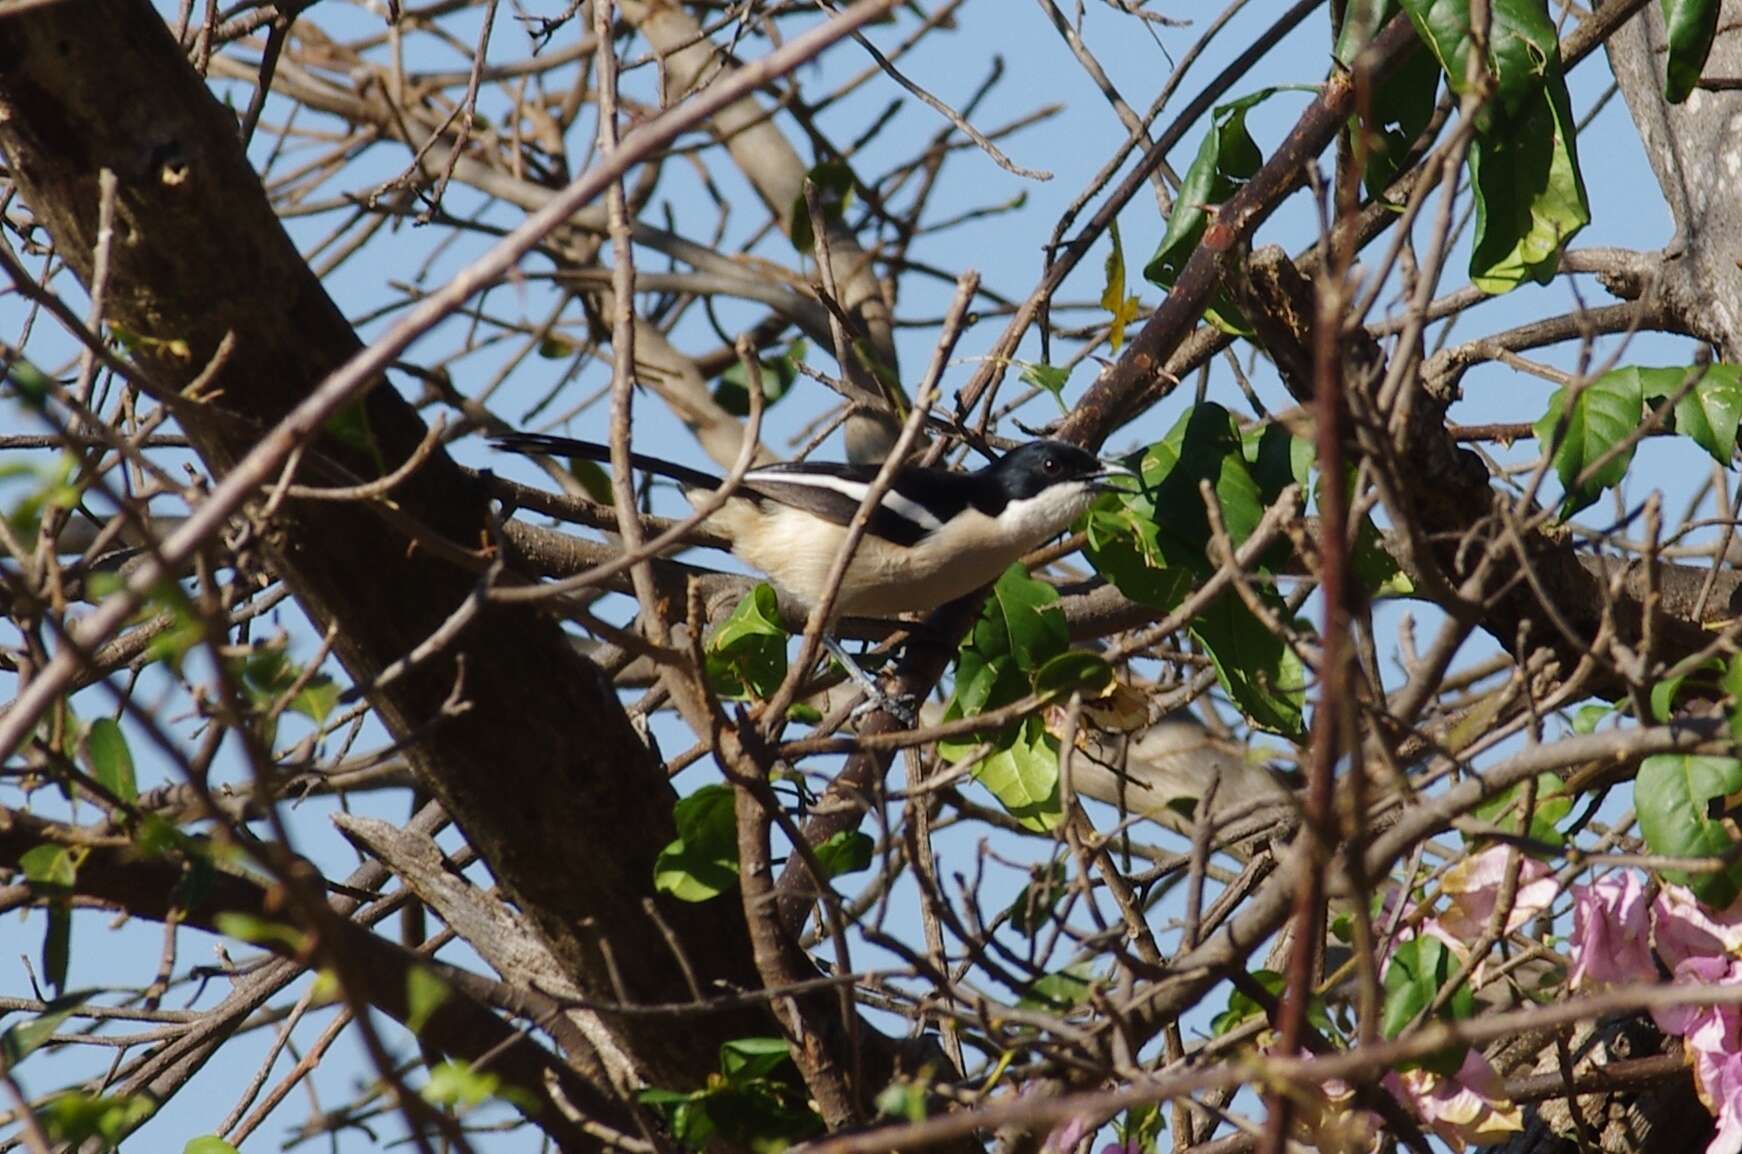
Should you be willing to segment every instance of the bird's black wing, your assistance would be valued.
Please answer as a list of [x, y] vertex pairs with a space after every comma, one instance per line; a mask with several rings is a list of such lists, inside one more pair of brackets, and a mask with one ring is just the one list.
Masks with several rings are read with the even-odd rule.
[[[526, 455], [545, 455], [560, 456], [609, 464], [611, 459], [610, 445], [554, 435], [516, 432], [492, 437], [489, 443], [496, 449]], [[689, 488], [710, 490], [718, 488], [723, 482], [719, 476], [671, 461], [631, 451], [630, 458], [632, 466], [645, 472], [667, 477]]]
[[[835, 525], [848, 526], [881, 468], [874, 464], [794, 463], [754, 469], [744, 477], [743, 489], [765, 498], [798, 509]], [[902, 469], [868, 521], [867, 533], [898, 545], [913, 547], [973, 502], [974, 476], [937, 469], [911, 467]]]

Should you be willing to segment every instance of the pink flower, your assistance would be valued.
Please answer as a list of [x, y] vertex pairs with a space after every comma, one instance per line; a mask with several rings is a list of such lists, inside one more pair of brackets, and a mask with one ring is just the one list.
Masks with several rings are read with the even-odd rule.
[[1690, 1020], [1685, 1039], [1692, 1061], [1696, 1087], [1702, 1101], [1717, 1119], [1718, 1128], [1705, 1154], [1739, 1154], [1742, 1150], [1742, 1011], [1735, 1006], [1702, 1007]]
[[[1448, 870], [1441, 882], [1441, 891], [1451, 898], [1454, 907], [1441, 918], [1446, 931], [1454, 937], [1472, 943], [1488, 928], [1507, 869], [1511, 851], [1504, 847], [1495, 847], [1463, 860]], [[1517, 892], [1507, 917], [1506, 932], [1516, 930], [1547, 909], [1559, 892], [1548, 866], [1534, 858], [1524, 857], [1520, 863]]]
[[[1730, 984], [1738, 980], [1735, 964], [1723, 956], [1691, 956], [1684, 958], [1676, 965], [1672, 980], [1676, 985], [1715, 985]], [[1682, 1036], [1700, 1028], [1705, 1018], [1717, 1012], [1717, 1007], [1696, 1005], [1655, 1008], [1650, 1012], [1659, 1028], [1668, 1034]]]
[[1657, 972], [1651, 956], [1649, 912], [1639, 874], [1629, 870], [1617, 870], [1586, 886], [1573, 886], [1574, 910], [1571, 983], [1574, 987], [1656, 980]]
[[1420, 1069], [1387, 1075], [1383, 1083], [1428, 1128], [1453, 1150], [1462, 1152], [1468, 1143], [1486, 1145], [1499, 1140], [1502, 1135], [1523, 1130], [1522, 1114], [1517, 1106], [1504, 1099], [1502, 1081], [1479, 1050], [1471, 1048], [1457, 1073], [1447, 1079]]
[[1653, 904], [1654, 943], [1665, 964], [1674, 970], [1682, 960], [1693, 956], [1742, 955], [1742, 918], [1735, 907], [1714, 915], [1684, 887], [1665, 884]]

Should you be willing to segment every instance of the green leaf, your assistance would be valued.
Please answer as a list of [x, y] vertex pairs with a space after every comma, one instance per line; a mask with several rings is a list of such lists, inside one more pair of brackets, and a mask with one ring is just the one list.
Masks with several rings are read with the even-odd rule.
[[44, 408], [57, 387], [56, 382], [30, 362], [20, 359], [12, 362], [7, 369], [5, 379], [16, 391], [21, 400], [32, 409], [39, 410]]
[[133, 760], [125, 738], [117, 722], [109, 718], [102, 718], [93, 722], [85, 735], [84, 750], [87, 764], [93, 776], [108, 792], [129, 805], [137, 800], [138, 793]]
[[[851, 202], [855, 181], [851, 168], [842, 160], [829, 160], [818, 164], [809, 171], [806, 178], [816, 189], [821, 212], [826, 222], [833, 224], [841, 222], [846, 208]], [[812, 221], [806, 199], [802, 193], [794, 199], [789, 213], [790, 225], [789, 234], [795, 247], [802, 256], [810, 257], [814, 254], [815, 240]]]
[[[1258, 1001], [1237, 988], [1230, 991], [1227, 1008], [1213, 1019], [1211, 1025], [1212, 1036], [1220, 1037], [1252, 1018], [1264, 1016], [1264, 1009]], [[1286, 977], [1275, 971], [1261, 968], [1250, 975], [1262, 988], [1279, 1000], [1286, 990]], [[1322, 999], [1315, 997], [1309, 1000], [1308, 1021], [1314, 1028], [1327, 1035], [1334, 1033], [1334, 1028]]]
[[58, 993], [65, 990], [70, 961], [72, 920], [70, 904], [65, 901], [56, 901], [49, 904], [46, 910], [47, 920], [41, 951], [41, 963], [45, 979]]
[[168, 628], [152, 637], [147, 646], [145, 656], [148, 662], [164, 661], [172, 670], [179, 671], [182, 658], [205, 639], [204, 627], [192, 603], [180, 586], [166, 580], [154, 589], [150, 604], [158, 614], [168, 614], [171, 622]]
[[673, 812], [679, 836], [661, 850], [655, 862], [655, 889], [689, 903], [709, 900], [737, 886], [738, 876], [736, 829], [733, 792], [727, 785], [705, 785], [677, 803]]
[[1063, 412], [1066, 408], [1062, 393], [1070, 375], [1069, 368], [1057, 367], [1043, 363], [1017, 361], [1020, 368], [1019, 378], [1024, 382], [1052, 394]]
[[290, 711], [307, 717], [317, 725], [322, 725], [339, 702], [342, 691], [332, 678], [324, 674], [316, 674], [292, 697], [287, 707]]
[[1132, 600], [1164, 611], [1174, 608], [1191, 590], [1194, 580], [1192, 569], [1185, 567], [1169, 567], [1161, 548], [1158, 527], [1151, 514], [1136, 506], [1148, 502], [1132, 502], [1106, 495], [1088, 515], [1085, 553], [1097, 572]]
[[1653, 719], [1661, 724], [1669, 722], [1674, 712], [1674, 704], [1681, 688], [1692, 677], [1699, 677], [1702, 683], [1710, 684], [1710, 680], [1702, 675], [1715, 671], [1722, 672], [1724, 668], [1723, 662], [1715, 657], [1693, 668], [1665, 677], [1653, 685], [1650, 694], [1650, 705]]
[[15, 1069], [24, 1058], [48, 1041], [64, 1022], [94, 995], [94, 990], [81, 990], [63, 994], [46, 1003], [43, 1011], [31, 1020], [14, 1025], [0, 1033], [0, 1069]]
[[1019, 562], [1008, 568], [995, 584], [972, 635], [971, 644], [988, 658], [1008, 654], [1022, 671], [1031, 672], [1068, 647], [1068, 633], [1062, 610], [1057, 606], [1058, 592], [1053, 586], [1030, 576]]
[[[1556, 826], [1571, 813], [1573, 801], [1564, 781], [1553, 773], [1544, 772], [1537, 776], [1537, 792], [1529, 834], [1531, 840], [1549, 845], [1559, 845], [1564, 839]], [[1520, 783], [1479, 805], [1474, 812], [1477, 818], [1509, 833], [1517, 834], [1522, 825], [1525, 785]]]
[[[989, 660], [970, 646], [964, 646], [959, 655], [952, 698], [945, 712], [944, 721], [955, 721], [993, 710], [1021, 699], [1029, 693], [1030, 681], [1017, 666], [1013, 658], [1002, 656]], [[997, 739], [997, 732], [974, 733], [965, 739], [943, 739], [938, 744], [939, 753], [948, 760], [955, 763], [970, 754], [981, 743]]]
[[911, 1123], [918, 1123], [928, 1117], [928, 1087], [917, 1082], [898, 1080], [890, 1083], [876, 1096], [874, 1104], [880, 1117], [899, 1119]]
[[1055, 859], [1045, 865], [1031, 868], [1030, 879], [1007, 909], [1008, 923], [1016, 930], [1031, 939], [1050, 922], [1057, 905], [1066, 892], [1067, 873], [1064, 861]]
[[741, 700], [766, 698], [778, 688], [787, 673], [787, 633], [780, 623], [777, 594], [769, 584], [757, 585], [739, 604], [708, 640], [705, 656], [709, 681], [723, 698]]
[[1697, 86], [1715, 37], [1722, 0], [1660, 0], [1667, 35], [1668, 47], [1664, 98], [1671, 103], [1683, 103]]
[[[1702, 369], [1697, 366], [1686, 369], [1640, 370], [1646, 398], [1674, 396], [1690, 374], [1698, 374], [1698, 379], [1674, 406], [1675, 431], [1690, 437], [1722, 467], [1729, 468], [1733, 465], [1738, 425], [1742, 418], [1742, 364], [1710, 364]], [[1657, 379], [1669, 387], [1655, 393], [1649, 376], [1655, 372], [1667, 375]]]
[[[1291, 738], [1301, 736], [1307, 674], [1299, 655], [1255, 616], [1233, 589], [1224, 591], [1191, 625], [1191, 631], [1213, 661], [1224, 691], [1254, 724]], [[1262, 594], [1277, 617], [1286, 620], [1286, 608], [1274, 592]]]
[[1100, 303], [1111, 315], [1109, 342], [1112, 352], [1117, 353], [1124, 343], [1125, 328], [1142, 308], [1138, 297], [1126, 295], [1126, 270], [1117, 220], [1109, 224], [1111, 247], [1105, 261], [1105, 281]]
[[183, 1154], [239, 1154], [236, 1147], [219, 1137], [209, 1135], [193, 1138], [185, 1145]]
[[875, 842], [870, 836], [858, 830], [843, 830], [835, 833], [813, 850], [828, 879], [868, 869], [874, 857]]
[[308, 943], [307, 934], [293, 926], [241, 911], [223, 911], [214, 916], [214, 926], [221, 933], [245, 942], [265, 947], [280, 946], [292, 953], [303, 953]]
[[[1547, 411], [1532, 428], [1552, 461], [1565, 493], [1559, 515], [1564, 519], [1593, 503], [1603, 490], [1618, 484], [1625, 476], [1634, 452], [1632, 445], [1597, 468], [1591, 467], [1640, 425], [1644, 402], [1638, 370], [1622, 369], [1606, 373], [1585, 385], [1568, 410], [1569, 388], [1558, 389], [1551, 398]], [[1588, 469], [1592, 470], [1582, 483], [1578, 480]]]
[[1018, 1004], [1024, 1008], [1040, 1009], [1053, 1012], [1069, 1010], [1086, 1002], [1096, 978], [1091, 962], [1078, 962], [1059, 971], [1045, 975], [1033, 982]]
[[1383, 536], [1370, 516], [1364, 516], [1357, 528], [1356, 539], [1350, 557], [1351, 570], [1362, 587], [1371, 598], [1406, 597], [1416, 592], [1413, 582], [1400, 566], [1396, 558], [1384, 545]]
[[780, 1038], [744, 1038], [724, 1043], [720, 1049], [720, 1074], [709, 1078], [705, 1088], [689, 1092], [652, 1089], [640, 1091], [639, 1099], [663, 1113], [674, 1137], [687, 1149], [700, 1150], [714, 1143], [716, 1136], [729, 1148], [744, 1147], [758, 1154], [780, 1154], [801, 1140], [822, 1132], [822, 1120], [811, 1107], [793, 1074], [787, 1044]]
[[1090, 650], [1071, 650], [1051, 658], [1035, 672], [1033, 680], [1035, 690], [1058, 698], [1080, 690], [1090, 697], [1105, 690], [1114, 682], [1114, 671], [1103, 656]]
[[1730, 697], [1729, 727], [1733, 740], [1742, 741], [1742, 654], [1732, 657], [1726, 666], [1720, 682], [1721, 688]]
[[477, 1069], [467, 1062], [455, 1059], [449, 1059], [431, 1069], [429, 1078], [421, 1092], [425, 1100], [433, 1104], [463, 1112], [478, 1107], [503, 1094], [503, 1084], [499, 1075], [486, 1069]]
[[406, 982], [407, 1012], [405, 1027], [414, 1034], [420, 1034], [430, 1019], [448, 999], [452, 992], [448, 983], [431, 968], [423, 965], [414, 965], [407, 972]]
[[192, 841], [169, 821], [156, 813], [140, 813], [132, 831], [133, 846], [145, 857], [156, 858], [172, 852], [192, 852]]
[[78, 507], [89, 479], [75, 479], [79, 465], [78, 458], [63, 453], [51, 464], [19, 466], [2, 479], [30, 479], [37, 483], [6, 515], [7, 522], [14, 535], [20, 538], [34, 537], [39, 531], [44, 512], [51, 509], [68, 510]]
[[[1458, 968], [1458, 959], [1438, 938], [1423, 934], [1401, 944], [1392, 955], [1383, 980], [1385, 999], [1381, 1017], [1381, 1032], [1386, 1039], [1396, 1038], [1430, 1005]], [[1475, 1011], [1474, 993], [1466, 980], [1449, 1000], [1440, 1015], [1453, 1020], [1468, 1019]]]
[[1039, 716], [1031, 716], [1012, 729], [1006, 743], [979, 763], [974, 772], [975, 779], [992, 793], [1008, 813], [1026, 829], [1044, 833], [1056, 828], [1064, 817], [1059, 788], [1058, 745]]
[[147, 1095], [121, 1095], [102, 1097], [79, 1091], [71, 1091], [54, 1096], [36, 1112], [38, 1119], [51, 1141], [57, 1144], [77, 1145], [92, 1141], [102, 1150], [112, 1150], [129, 1134], [150, 1118], [157, 1108], [156, 1103]]
[[[1652, 756], [1642, 763], [1635, 782], [1635, 806], [1642, 835], [1653, 854], [1685, 858], [1719, 857], [1729, 851], [1737, 838], [1723, 811], [1727, 797], [1742, 791], [1742, 761], [1733, 758], [1674, 754]], [[1721, 873], [1697, 873], [1663, 870], [1666, 880], [1687, 886], [1703, 903], [1717, 910], [1727, 907], [1742, 891], [1742, 862], [1731, 862]]]
[[44, 844], [32, 848], [21, 855], [18, 864], [33, 893], [44, 896], [61, 897], [70, 895], [76, 881], [76, 866], [70, 850], [64, 846]]
[[[800, 337], [792, 341], [782, 353], [773, 358], [759, 359], [761, 381], [765, 406], [771, 407], [791, 391], [800, 376], [799, 365], [809, 353], [809, 343]], [[748, 374], [742, 361], [736, 361], [722, 373], [713, 391], [714, 400], [734, 416], [747, 417], [750, 411]]]
[[[1246, 127], [1246, 117], [1251, 108], [1280, 90], [1272, 86], [1213, 109], [1210, 128], [1184, 178], [1169, 216], [1165, 233], [1144, 272], [1146, 279], [1165, 289], [1171, 289], [1201, 241], [1210, 221], [1210, 210], [1226, 201], [1257, 172], [1263, 162], [1262, 154]], [[1250, 328], [1224, 291], [1218, 290], [1205, 317], [1222, 330], [1242, 336]]]
[[[1364, 181], [1369, 194], [1378, 199], [1397, 174], [1410, 148], [1432, 119], [1437, 97], [1441, 69], [1431, 53], [1414, 52], [1385, 79], [1367, 102], [1369, 116], [1361, 124], [1365, 146]], [[1398, 0], [1349, 0], [1333, 55], [1344, 69], [1353, 69], [1362, 50], [1400, 10]]]
[[[1562, 248], [1591, 218], [1576, 152], [1575, 122], [1562, 68], [1555, 26], [1543, 0], [1492, 0], [1487, 70], [1493, 79], [1495, 96], [1478, 117], [1468, 161], [1476, 202], [1476, 231], [1470, 266], [1471, 281], [1481, 291], [1499, 294], [1530, 280], [1545, 284], [1555, 273]], [[1466, 60], [1471, 49], [1468, 0], [1403, 0], [1405, 10], [1442, 68], [1453, 91], [1462, 95], [1468, 87]]]
[[1243, 457], [1266, 505], [1274, 502], [1288, 485], [1295, 484], [1304, 492], [1309, 491], [1312, 470], [1316, 461], [1316, 448], [1309, 439], [1294, 434], [1281, 423], [1271, 422], [1240, 429], [1240, 434]]
[[1572, 726], [1574, 732], [1583, 735], [1593, 734], [1601, 721], [1615, 712], [1614, 706], [1607, 704], [1593, 704], [1580, 707], [1573, 715]]
[[1211, 537], [1210, 523], [1199, 488], [1201, 482], [1210, 482], [1231, 544], [1237, 548], [1256, 529], [1264, 513], [1264, 494], [1247, 463], [1245, 442], [1230, 412], [1211, 401], [1186, 410], [1161, 441], [1147, 448], [1138, 467], [1145, 491], [1119, 495], [1128, 510], [1154, 523], [1153, 556], [1148, 554], [1149, 538], [1142, 541], [1145, 563], [1168, 568], [1187, 568], [1200, 579], [1216, 571], [1206, 551]]
[[379, 464], [379, 450], [374, 437], [365, 400], [359, 399], [341, 408], [322, 425], [326, 434], [348, 448], [374, 456]]
[[790, 1062], [790, 1050], [786, 1041], [779, 1037], [747, 1037], [727, 1041], [721, 1045], [719, 1053], [720, 1070], [729, 1084], [743, 1084], [753, 1080], [765, 1078]]
[[560, 336], [553, 333], [546, 336], [541, 340], [537, 348], [537, 354], [541, 359], [554, 360], [565, 359], [574, 353], [575, 347], [572, 343]]

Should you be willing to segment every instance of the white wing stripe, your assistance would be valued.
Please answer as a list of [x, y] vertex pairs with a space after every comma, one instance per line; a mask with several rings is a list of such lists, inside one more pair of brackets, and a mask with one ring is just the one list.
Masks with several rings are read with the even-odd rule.
[[[787, 484], [826, 489], [840, 494], [859, 504], [863, 503], [870, 487], [866, 484], [826, 475], [779, 471], [752, 470], [744, 475], [746, 483]], [[924, 506], [893, 490], [888, 490], [880, 502], [884, 508], [929, 531], [941, 528], [943, 523]]]

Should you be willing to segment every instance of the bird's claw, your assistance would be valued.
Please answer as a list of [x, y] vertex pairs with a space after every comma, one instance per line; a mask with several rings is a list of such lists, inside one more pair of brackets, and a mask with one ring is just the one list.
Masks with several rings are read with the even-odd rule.
[[915, 708], [916, 699], [912, 694], [889, 695], [878, 692], [869, 696], [852, 710], [850, 716], [856, 720], [874, 711], [881, 710], [887, 713], [909, 729], [916, 728], [918, 723], [918, 716]]

